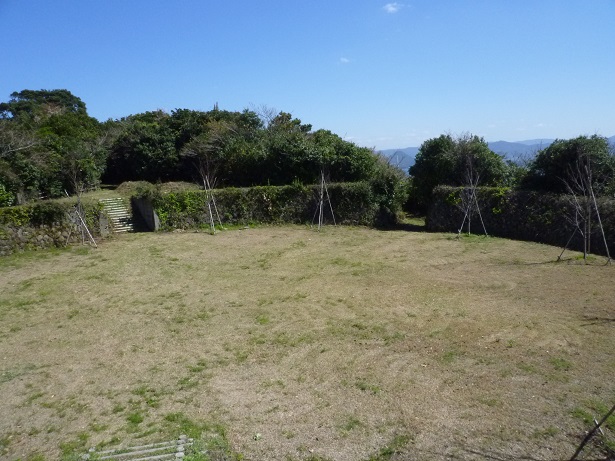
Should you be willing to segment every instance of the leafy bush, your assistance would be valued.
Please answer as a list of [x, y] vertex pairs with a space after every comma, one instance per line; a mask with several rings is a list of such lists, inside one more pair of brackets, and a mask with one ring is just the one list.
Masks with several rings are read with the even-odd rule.
[[380, 159], [369, 183], [372, 191], [372, 200], [378, 209], [377, 213], [376, 220], [373, 224], [380, 226], [385, 226], [397, 223], [397, 216], [408, 199], [408, 190], [407, 179], [401, 170]]
[[13, 207], [0, 208], [0, 224], [13, 226], [16, 227], [26, 226], [30, 223], [32, 214], [32, 208], [25, 206], [17, 206]]
[[[67, 214], [72, 208], [72, 204], [68, 203], [46, 202], [40, 202], [34, 204], [19, 206], [0, 208], [0, 225], [4, 225], [14, 227], [28, 227], [51, 226], [55, 224], [67, 222]], [[101, 209], [102, 205], [98, 203], [83, 205], [84, 209], [86, 222], [90, 228], [95, 229], [97, 225], [98, 216]]]
[[64, 221], [68, 207], [54, 202], [45, 202], [32, 205], [31, 223], [35, 226], [50, 225]]
[[4, 184], [0, 183], [0, 207], [5, 207], [13, 205], [15, 198], [14, 194], [7, 190]]
[[427, 140], [422, 144], [416, 157], [415, 163], [409, 170], [412, 180], [410, 199], [407, 206], [412, 210], [425, 212], [432, 200], [432, 192], [435, 187], [440, 185], [461, 186], [468, 182], [467, 173], [472, 170], [479, 176], [481, 185], [490, 186], [502, 185], [506, 180], [508, 167], [502, 158], [490, 150], [487, 143], [482, 138], [468, 134], [456, 138], [449, 135], [445, 135]]

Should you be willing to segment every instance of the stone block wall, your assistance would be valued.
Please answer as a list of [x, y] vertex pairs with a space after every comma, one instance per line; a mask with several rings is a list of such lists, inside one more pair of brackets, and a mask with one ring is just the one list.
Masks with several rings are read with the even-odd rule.
[[[69, 205], [47, 205], [43, 211], [35, 209], [38, 205], [0, 208], [0, 256], [6, 256], [20, 251], [40, 249], [54, 247], [61, 247], [82, 242], [82, 234], [76, 225], [72, 223], [67, 212], [73, 207]], [[86, 210], [88, 217], [88, 227], [94, 238], [105, 236], [105, 230], [106, 216], [94, 206]]]
[[71, 234], [72, 225], [66, 224], [61, 225], [32, 227], [32, 226], [15, 227], [11, 226], [0, 226], [0, 256], [10, 255], [15, 252], [53, 247], [60, 247], [64, 246], [68, 243], [76, 243], [81, 241], [81, 233], [73, 229]]

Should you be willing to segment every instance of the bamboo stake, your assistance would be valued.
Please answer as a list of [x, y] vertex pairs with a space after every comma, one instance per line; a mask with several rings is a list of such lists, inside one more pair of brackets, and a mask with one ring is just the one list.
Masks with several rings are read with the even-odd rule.
[[209, 192], [211, 200], [212, 203], [218, 219], [218, 222], [221, 228], [223, 228], [222, 222], [218, 211], [213, 192], [210, 181], [208, 175], [206, 178]]
[[330, 209], [334, 226], [336, 226], [336, 222], [332, 205], [328, 191], [328, 190], [327, 186], [325, 181], [324, 183], [324, 174], [323, 177], [323, 182], [325, 190], [327, 196], [327, 200], [329, 204]]
[[590, 190], [594, 205], [594, 207], [600, 228], [607, 255], [607, 265], [611, 263], [611, 258], [603, 226], [598, 208], [596, 197], [594, 193], [593, 188], [590, 183]]
[[319, 219], [318, 230], [320, 231], [322, 225], [323, 217], [323, 213], [324, 191], [324, 172], [321, 171], [321, 186], [320, 193], [319, 214]]
[[586, 445], [600, 428], [605, 421], [615, 412], [615, 405], [614, 405], [601, 420], [594, 427], [585, 437], [573, 455], [570, 461], [575, 461], [580, 453]]

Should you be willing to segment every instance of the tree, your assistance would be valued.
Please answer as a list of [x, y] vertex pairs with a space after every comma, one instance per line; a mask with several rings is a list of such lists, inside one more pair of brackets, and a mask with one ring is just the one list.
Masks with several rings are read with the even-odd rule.
[[5, 103], [0, 103], [0, 117], [7, 118], [35, 120], [39, 118], [44, 118], [56, 114], [70, 112], [85, 115], [87, 114], [85, 103], [79, 98], [73, 95], [70, 91], [63, 89], [55, 90], [25, 90], [18, 92], [12, 92], [10, 101]]
[[106, 153], [100, 145], [100, 125], [97, 120], [87, 115], [85, 103], [67, 90], [25, 90], [11, 94], [11, 101], [0, 104], [0, 180], [8, 190], [21, 200], [25, 197], [42, 195], [51, 196], [58, 196], [63, 194], [65, 190], [75, 191], [83, 185], [94, 187], [98, 185], [105, 161]]
[[204, 132], [204, 127], [209, 119], [209, 116], [207, 112], [191, 110], [189, 109], [176, 109], [171, 112], [169, 122], [169, 127], [173, 130], [175, 138], [175, 146], [178, 152], [191, 140]]
[[415, 163], [408, 171], [411, 177], [410, 196], [411, 206], [418, 211], [425, 212], [431, 200], [432, 192], [437, 185], [443, 185], [460, 186], [465, 184], [468, 159], [472, 161], [474, 172], [480, 176], [481, 185], [488, 186], [500, 185], [504, 182], [507, 175], [507, 167], [502, 157], [491, 151], [484, 139], [474, 135], [466, 134], [456, 138], [446, 134], [426, 141], [422, 144], [417, 155]]
[[204, 181], [200, 172], [209, 171], [210, 180], [215, 177], [224, 185], [250, 185], [262, 183], [263, 171], [269, 171], [261, 166], [264, 160], [263, 126], [258, 114], [246, 109], [240, 112], [223, 111], [216, 107], [209, 112], [177, 109], [168, 114], [160, 111], [135, 114], [113, 123], [120, 129], [112, 145], [103, 180], [114, 183], [130, 180], [166, 181], [173, 180], [194, 180], [196, 171], [198, 183]]
[[574, 231], [564, 249], [558, 258], [559, 261], [577, 231], [582, 236], [584, 260], [587, 264], [587, 257], [591, 250], [592, 225], [596, 220], [600, 231], [608, 259], [607, 264], [611, 261], [610, 253], [601, 218], [595, 190], [602, 185], [596, 181], [594, 174], [594, 166], [592, 160], [591, 151], [581, 149], [577, 152], [578, 156], [574, 164], [569, 165], [566, 177], [562, 179], [571, 206], [571, 210], [567, 219], [572, 223]]
[[465, 155], [462, 154], [464, 158], [465, 167], [464, 172], [464, 182], [463, 187], [460, 193], [460, 202], [458, 205], [464, 214], [464, 218], [458, 231], [458, 239], [463, 231], [464, 224], [467, 222], [467, 234], [471, 235], [471, 223], [473, 214], [478, 214], [485, 235], [488, 234], [483, 220], [477, 195], [477, 189], [481, 180], [481, 175], [475, 166], [476, 159], [470, 152]]
[[61, 183], [61, 189], [55, 195], [61, 194], [65, 191], [76, 193], [80, 192], [83, 188], [95, 188], [99, 186], [101, 176], [106, 162], [107, 152], [105, 147], [100, 122], [84, 113], [68, 111], [63, 113], [55, 114], [47, 118], [39, 129], [39, 133], [44, 139], [49, 151], [49, 158], [57, 169], [58, 179]]
[[43, 142], [34, 131], [11, 119], [0, 119], [0, 188], [3, 188], [5, 197], [12, 197], [2, 201], [4, 206], [12, 204], [20, 197], [25, 189], [38, 188], [38, 175], [32, 175], [33, 167], [31, 162], [34, 158], [34, 152]]
[[11, 120], [0, 119], [0, 159], [5, 159], [14, 153], [30, 149], [31, 148], [40, 144], [40, 139], [30, 130], [28, 130]]
[[233, 124], [225, 121], [211, 120], [206, 122], [202, 133], [194, 138], [185, 145], [180, 153], [181, 156], [192, 161], [198, 172], [205, 189], [215, 188], [219, 179], [218, 175], [220, 174], [223, 167], [228, 167], [230, 154], [226, 149], [232, 136], [237, 134], [237, 127]]
[[375, 160], [374, 170], [369, 180], [370, 185], [375, 203], [379, 204], [379, 210], [376, 219], [376, 225], [385, 226], [396, 223], [398, 213], [401, 212], [403, 204], [407, 201], [407, 190], [406, 177], [403, 171], [390, 163], [390, 159], [374, 154], [376, 161]]
[[304, 183], [317, 183], [320, 172], [320, 159], [308, 137], [311, 128], [311, 124], [303, 124], [300, 119], [294, 118], [290, 113], [280, 112], [267, 126], [265, 134], [265, 147], [267, 154], [265, 170], [266, 175], [265, 182], [272, 184], [288, 184], [295, 180]]
[[590, 137], [582, 136], [568, 140], [557, 140], [545, 149], [538, 152], [535, 158], [531, 163], [524, 187], [556, 193], [569, 193], [565, 180], [569, 177], [570, 171], [581, 159], [586, 158], [591, 166], [593, 177], [593, 185], [595, 193], [599, 195], [615, 193], [615, 157], [611, 151], [607, 138], [600, 136], [594, 135]]
[[0, 181], [0, 207], [4, 207], [13, 205], [15, 198], [13, 194], [9, 191], [5, 189], [7, 188]]
[[156, 111], [133, 115], [121, 120], [121, 131], [113, 143], [107, 162], [104, 179], [112, 183], [119, 183], [125, 181], [147, 180], [151, 182], [175, 180], [178, 175], [179, 158], [175, 147], [176, 141], [175, 133], [170, 124], [170, 115], [162, 111]]
[[216, 107], [208, 112], [196, 112], [185, 109], [174, 111], [171, 116], [171, 123], [176, 135], [176, 145], [182, 165], [181, 173], [186, 179], [194, 177], [195, 166], [198, 173], [198, 181], [205, 181], [207, 175], [211, 181], [226, 185], [252, 185], [260, 182], [262, 170], [261, 164], [264, 159], [262, 144], [263, 125], [258, 115], [247, 109], [241, 112], [232, 112], [220, 110]]
[[352, 143], [344, 140], [340, 137], [330, 131], [321, 129], [314, 132], [309, 136], [309, 140], [314, 144], [314, 149], [316, 156], [314, 160], [316, 167], [324, 168], [329, 174], [331, 181], [344, 182], [349, 182], [367, 180], [374, 174], [377, 162], [377, 157], [371, 149], [359, 147]]

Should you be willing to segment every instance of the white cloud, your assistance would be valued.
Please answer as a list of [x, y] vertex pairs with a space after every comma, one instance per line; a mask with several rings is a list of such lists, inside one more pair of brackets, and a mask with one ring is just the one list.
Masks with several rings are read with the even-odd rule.
[[403, 5], [401, 3], [393, 2], [395, 3], [390, 3], [386, 4], [383, 8], [386, 12], [392, 14], [396, 13], [400, 10]]
[[347, 64], [351, 62], [350, 59], [349, 59], [345, 57], [341, 57], [340, 59], [340, 63], [345, 64]]

